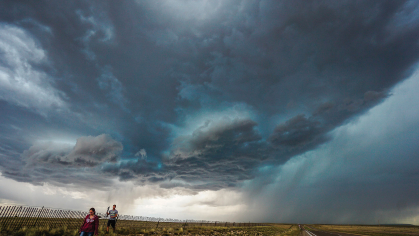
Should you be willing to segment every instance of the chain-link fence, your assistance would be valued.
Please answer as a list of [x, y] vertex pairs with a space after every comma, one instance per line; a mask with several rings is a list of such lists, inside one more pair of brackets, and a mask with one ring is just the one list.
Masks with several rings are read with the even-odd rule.
[[[30, 228], [35, 227], [47, 227], [51, 228], [66, 227], [69, 229], [76, 229], [80, 228], [88, 212], [77, 211], [39, 207], [15, 206], [0, 206], [0, 230], [17, 230], [24, 227]], [[153, 217], [123, 215], [119, 215], [117, 222], [118, 227], [141, 228], [175, 228], [198, 227], [196, 226], [207, 227], [215, 226], [224, 227], [234, 227], [257, 226], [261, 226], [264, 224], [256, 223], [222, 222], [218, 221], [190, 220], [183, 220]], [[107, 221], [106, 213], [100, 213], [96, 212], [100, 220], [99, 223], [104, 225]]]

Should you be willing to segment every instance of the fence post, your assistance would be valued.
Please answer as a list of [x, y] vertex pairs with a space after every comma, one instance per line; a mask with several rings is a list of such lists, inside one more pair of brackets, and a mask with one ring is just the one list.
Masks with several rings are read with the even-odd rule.
[[13, 206], [10, 210], [8, 214], [8, 220], [6, 222], [6, 227], [10, 229], [10, 226], [13, 220], [13, 216], [16, 206]]
[[17, 225], [17, 229], [19, 229], [23, 226], [22, 225], [26, 219], [27, 208], [22, 206], [22, 209], [19, 216], [17, 217], [19, 217], [19, 221], [18, 221], [19, 223]]
[[19, 206], [16, 206], [16, 209], [15, 207], [11, 215], [10, 220], [8, 223], [8, 225], [10, 229], [14, 229], [14, 224], [16, 220], [16, 217], [15, 219], [18, 210], [19, 208]]
[[23, 212], [22, 214], [22, 218], [18, 228], [20, 229], [20, 228], [24, 227], [26, 222], [28, 218], [28, 215], [30, 211], [30, 208], [29, 207], [25, 207]]
[[36, 214], [37, 214], [37, 208], [32, 208], [31, 215], [30, 214], [30, 219], [27, 224], [29, 226], [30, 224], [31, 226], [33, 222], [34, 222]]
[[39, 210], [39, 215], [37, 219], [35, 220], [37, 221], [36, 224], [38, 226], [45, 226], [48, 222], [47, 214], [46, 214], [48, 209], [43, 207], [42, 208], [37, 210]]
[[56, 221], [54, 215], [55, 217], [55, 212], [56, 210], [51, 209], [46, 211], [48, 212], [47, 215], [49, 219], [49, 226], [50, 228], [54, 228], [56, 224]]
[[85, 218], [85, 214], [84, 216], [83, 212], [79, 211], [76, 211], [76, 215], [78, 220], [78, 224], [80, 225], [83, 224]]
[[17, 206], [13, 206], [11, 207], [10, 207], [8, 212], [7, 213], [7, 220], [5, 222], [5, 227], [8, 227], [9, 229], [8, 225], [9, 227], [12, 217], [13, 213], [16, 207]]
[[78, 218], [75, 212], [76, 211], [70, 211], [70, 217], [72, 221], [72, 227], [77, 228], [78, 224]]
[[58, 216], [58, 211], [60, 210], [55, 209], [57, 210], [53, 210], [52, 213], [51, 218], [53, 223], [51, 224], [55, 225], [51, 228], [54, 228], [59, 227], [60, 223]]
[[59, 225], [60, 223], [62, 228], [63, 227], [68, 224], [67, 223], [65, 220], [64, 214], [65, 216], [64, 210], [59, 210], [57, 216], [59, 221]]
[[29, 219], [30, 221], [30, 216], [32, 212], [32, 208], [30, 207], [26, 207], [26, 211], [24, 216], [24, 220], [22, 222], [20, 226], [21, 228], [27, 226], [28, 224]]
[[0, 208], [0, 227], [1, 227], [3, 220], [4, 217], [3, 217], [6, 207], [7, 206], [3, 206], [1, 207]]
[[0, 227], [3, 228], [5, 227], [1, 227], [3, 224], [3, 222], [5, 218], [5, 214], [8, 208], [8, 206], [4, 206], [1, 208], [0, 215]]
[[69, 211], [67, 210], [63, 210], [62, 213], [63, 220], [65, 223], [65, 225], [68, 229], [69, 223], [70, 222], [68, 217], [69, 213]]
[[9, 212], [11, 208], [11, 206], [9, 206], [6, 208], [3, 218], [4, 216], [4, 222], [2, 222], [2, 227], [3, 225], [5, 226], [1, 228], [3, 229], [1, 230], [5, 229], [7, 224]]
[[13, 229], [17, 229], [16, 228], [19, 222], [21, 213], [22, 213], [23, 207], [24, 206], [19, 206], [21, 207], [18, 207], [13, 218], [14, 219], [13, 224]]
[[40, 217], [42, 220], [42, 224], [40, 225], [44, 226], [48, 225], [48, 226], [50, 225], [50, 221], [48, 217], [49, 217], [49, 212], [50, 210], [46, 208], [44, 209], [43, 210], [42, 208]]
[[35, 227], [36, 226], [36, 222], [37, 223], [42, 210], [43, 210], [44, 206], [39, 210], [39, 213], [36, 220], [35, 221], [34, 225], [32, 226]]
[[156, 226], [156, 230], [158, 228], [159, 222], [160, 221], [159, 219]]
[[60, 226], [61, 222], [59, 216], [59, 210], [55, 210], [53, 213], [53, 218], [54, 226], [53, 228], [61, 227]]
[[10, 227], [10, 228], [15, 229], [15, 228], [17, 224], [19, 219], [18, 214], [19, 216], [21, 209], [22, 211], [22, 206], [18, 207], [16, 207], [15, 211], [14, 211], [12, 216], [11, 217], [11, 222], [9, 223]]

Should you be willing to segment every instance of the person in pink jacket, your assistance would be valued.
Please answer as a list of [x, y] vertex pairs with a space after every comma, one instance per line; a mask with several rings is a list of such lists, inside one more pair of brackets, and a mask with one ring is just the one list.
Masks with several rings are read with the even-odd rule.
[[83, 224], [79, 230], [80, 236], [89, 236], [98, 235], [98, 233], [99, 219], [97, 215], [95, 215], [95, 210], [94, 208], [90, 208], [89, 213], [90, 214], [85, 217]]

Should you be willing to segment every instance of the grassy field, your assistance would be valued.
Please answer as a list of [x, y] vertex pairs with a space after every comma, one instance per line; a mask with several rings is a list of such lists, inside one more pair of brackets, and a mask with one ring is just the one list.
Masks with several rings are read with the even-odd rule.
[[409, 235], [411, 236], [415, 235], [419, 235], [419, 226], [382, 226], [374, 225], [370, 226], [364, 225], [310, 225], [310, 227], [319, 229], [320, 230], [335, 232], [347, 233], [363, 235], [378, 236], [405, 236]]
[[[178, 227], [170, 227], [148, 228], [128, 227], [118, 226], [115, 235], [112, 231], [108, 234], [105, 233], [106, 229], [105, 225], [100, 225], [99, 230], [99, 235], [109, 235], [107, 236], [125, 235], [129, 236], [140, 235], [146, 236], [147, 235], [269, 235], [294, 236], [298, 236], [300, 233], [299, 227], [295, 225], [273, 224], [263, 226], [237, 227], [202, 226]], [[3, 231], [0, 235], [21, 236], [78, 236], [78, 229], [69, 229], [65, 227], [60, 228], [38, 227], [36, 228], [25, 228], [15, 231]]]
[[[122, 216], [117, 222], [117, 232], [106, 234], [106, 227], [107, 219], [102, 217], [99, 221], [99, 235], [107, 235], [111, 236], [122, 235], [205, 235], [267, 235], [296, 236], [300, 235], [300, 231], [297, 225], [283, 224], [271, 224], [227, 222], [203, 221], [184, 221], [168, 219], [133, 216]], [[86, 212], [35, 207], [17, 206], [0, 206], [0, 235], [17, 236], [79, 236], [78, 232], [87, 213]], [[97, 216], [104, 217], [104, 213]]]
[[[48, 218], [10, 217], [0, 217], [0, 228], [6, 229], [13, 230], [19, 229], [23, 227], [40, 227], [59, 228], [65, 226], [69, 229], [79, 229], [82, 223], [83, 223], [84, 217], [76, 218]], [[200, 226], [211, 227], [215, 226], [218, 227], [239, 227], [258, 226], [262, 226], [266, 224], [250, 223], [224, 222], [179, 222], [149, 221], [127, 220], [118, 220], [117, 226], [125, 228], [138, 228], [142, 229], [147, 228], [177, 228], [196, 227]], [[106, 219], [99, 219], [99, 225], [105, 225], [109, 221]]]

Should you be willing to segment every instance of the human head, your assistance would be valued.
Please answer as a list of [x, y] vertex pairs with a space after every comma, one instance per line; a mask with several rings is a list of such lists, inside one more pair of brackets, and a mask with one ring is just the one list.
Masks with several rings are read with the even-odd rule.
[[114, 209], [116, 209], [116, 205], [114, 203], [113, 208]]
[[94, 215], [95, 213], [95, 208], [90, 208], [89, 213], [91, 214], [89, 215]]

